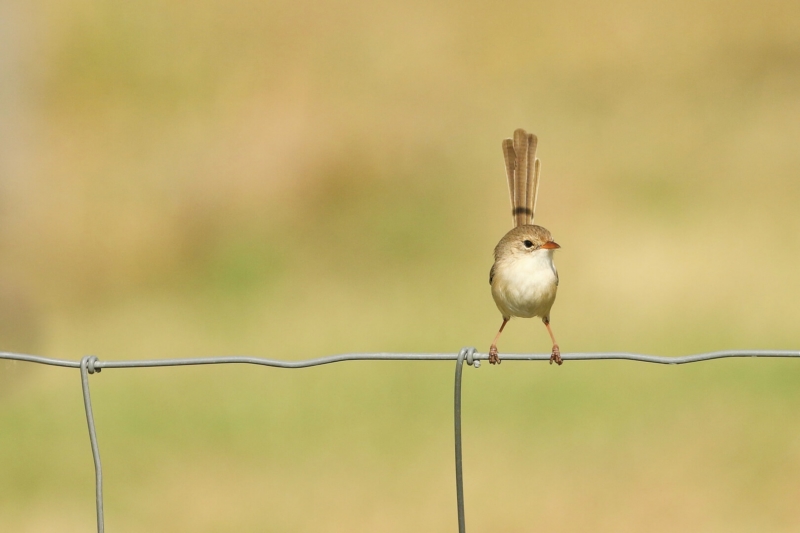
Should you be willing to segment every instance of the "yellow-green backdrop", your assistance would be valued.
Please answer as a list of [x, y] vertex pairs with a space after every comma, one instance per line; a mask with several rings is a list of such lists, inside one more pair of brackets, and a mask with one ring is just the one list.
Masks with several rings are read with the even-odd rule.
[[[501, 321], [487, 284], [493, 246], [511, 225], [500, 141], [520, 126], [538, 134], [542, 176], [537, 217], [563, 247], [556, 255], [562, 284], [551, 320], [563, 351], [630, 351], [672, 356], [726, 348], [797, 349], [800, 345], [800, 3], [781, 0], [490, 2], [221, 0], [192, 1], [14, 0], [0, 4], [0, 349], [73, 359], [92, 353], [104, 360], [246, 354], [291, 360], [358, 351], [455, 352], [472, 344], [485, 352]], [[250, 367], [108, 370], [91, 378], [106, 485], [106, 528], [116, 532], [364, 532], [453, 531], [456, 524], [452, 450], [452, 363], [363, 363], [291, 371]], [[739, 360], [665, 368], [625, 362], [514, 363], [464, 372], [464, 432], [467, 523], [471, 531], [790, 532], [800, 529], [800, 365], [797, 361]], [[0, 522], [5, 532], [85, 532], [94, 528], [93, 473], [77, 371], [0, 361]], [[548, 336], [538, 320], [516, 320], [506, 329], [500, 351], [548, 352]]]

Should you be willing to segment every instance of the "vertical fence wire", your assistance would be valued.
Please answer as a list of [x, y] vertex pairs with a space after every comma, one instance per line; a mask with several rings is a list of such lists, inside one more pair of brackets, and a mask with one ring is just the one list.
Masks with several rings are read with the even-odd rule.
[[456, 487], [458, 522], [459, 533], [465, 533], [465, 513], [463, 479], [462, 439], [461, 412], [461, 397], [463, 364], [466, 358], [468, 365], [473, 366], [479, 366], [479, 361], [474, 361], [475, 350], [474, 346], [467, 348], [462, 348], [459, 353], [456, 361], [454, 395], [454, 417], [455, 451]]
[[91, 401], [88, 374], [101, 371], [94, 366], [98, 359], [96, 356], [86, 356], [81, 359], [80, 366], [81, 380], [84, 405], [86, 416], [95, 471], [97, 529], [98, 533], [104, 533], [103, 496], [103, 481], [102, 470]]
[[465, 533], [465, 516], [464, 505], [463, 482], [462, 446], [461, 425], [461, 388], [463, 364], [465, 353], [463, 348], [458, 355], [455, 371], [454, 402], [454, 423], [455, 445], [455, 465], [457, 508], [457, 513], [459, 533]]

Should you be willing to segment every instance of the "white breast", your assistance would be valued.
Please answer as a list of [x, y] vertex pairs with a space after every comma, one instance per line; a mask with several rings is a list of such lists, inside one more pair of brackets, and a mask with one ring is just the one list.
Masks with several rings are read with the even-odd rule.
[[558, 276], [553, 260], [553, 250], [542, 249], [514, 257], [497, 264], [492, 282], [492, 294], [498, 308], [505, 317], [513, 316], [527, 318], [536, 316], [543, 317], [549, 316], [550, 310], [555, 300], [558, 283]]

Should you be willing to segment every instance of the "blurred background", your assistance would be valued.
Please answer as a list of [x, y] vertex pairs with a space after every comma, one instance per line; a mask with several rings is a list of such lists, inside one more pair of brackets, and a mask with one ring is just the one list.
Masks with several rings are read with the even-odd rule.
[[[231, 355], [300, 359], [357, 351], [457, 352], [464, 345], [486, 351], [501, 321], [487, 285], [493, 247], [511, 225], [500, 141], [521, 126], [538, 135], [542, 175], [537, 217], [563, 247], [556, 256], [562, 283], [551, 321], [563, 351], [623, 351], [676, 355], [728, 349], [798, 349], [800, 226], [800, 3], [781, 0], [638, 2], [410, 2], [198, 0], [194, 2], [10, 1], [0, 2], [0, 349], [70, 359], [93, 353], [102, 360]], [[105, 475], [107, 530], [116, 532], [319, 531], [453, 531], [456, 527], [452, 450], [452, 363], [362, 363], [293, 371], [241, 366], [106, 371], [90, 379]], [[726, 360], [679, 367], [658, 367], [627, 362], [507, 363], [464, 371], [465, 514], [471, 531], [797, 531], [800, 527], [800, 366], [796, 360]], [[93, 471], [77, 371], [0, 361], [0, 516], [4, 531], [81, 532], [94, 530]], [[549, 352], [549, 337], [538, 320], [515, 320], [501, 338], [500, 352]]]

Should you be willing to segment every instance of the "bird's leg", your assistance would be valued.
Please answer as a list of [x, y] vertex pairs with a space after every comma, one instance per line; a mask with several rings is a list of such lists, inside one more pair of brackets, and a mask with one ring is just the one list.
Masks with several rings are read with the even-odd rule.
[[550, 325], [549, 317], [544, 317], [543, 322], [550, 336], [553, 343], [550, 360], [551, 365], [554, 361], [557, 365], [561, 365], [563, 361], [562, 360], [560, 354], [560, 349], [556, 341]]
[[500, 364], [501, 362], [499, 357], [497, 348], [496, 344], [505, 326], [509, 319], [504, 317], [500, 328], [490, 348], [489, 353], [489, 360], [490, 364]]

